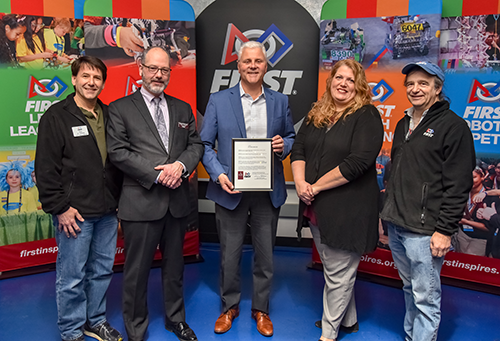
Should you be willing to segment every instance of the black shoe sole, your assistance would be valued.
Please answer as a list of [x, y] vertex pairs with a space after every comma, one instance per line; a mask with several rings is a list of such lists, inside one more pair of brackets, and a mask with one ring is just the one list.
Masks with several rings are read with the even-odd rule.
[[[359, 331], [359, 324], [357, 321], [353, 326], [347, 327], [341, 325], [340, 328], [340, 330], [346, 333], [355, 333]], [[315, 322], [315, 326], [321, 329], [322, 327], [322, 320], [319, 320]]]

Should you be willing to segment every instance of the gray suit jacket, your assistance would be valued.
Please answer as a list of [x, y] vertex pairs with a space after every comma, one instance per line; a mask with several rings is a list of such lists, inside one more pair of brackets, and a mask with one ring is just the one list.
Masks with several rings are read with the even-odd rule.
[[189, 203], [189, 187], [188, 180], [184, 179], [180, 187], [174, 190], [155, 183], [159, 172], [154, 169], [155, 166], [181, 161], [189, 174], [196, 168], [203, 153], [203, 146], [196, 128], [196, 122], [189, 104], [173, 97], [165, 95], [169, 111], [169, 151], [165, 149], [153, 120], [141, 93], [138, 91], [131, 95], [112, 102], [109, 107], [109, 115], [107, 141], [108, 157], [124, 174], [122, 191], [119, 202], [118, 217], [125, 220], [134, 221], [151, 221], [160, 219], [170, 210], [171, 214], [177, 218], [187, 216], [190, 210]]

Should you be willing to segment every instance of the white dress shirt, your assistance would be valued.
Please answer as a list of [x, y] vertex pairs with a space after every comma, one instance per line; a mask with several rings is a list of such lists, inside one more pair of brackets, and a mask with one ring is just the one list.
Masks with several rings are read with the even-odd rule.
[[251, 95], [247, 94], [243, 89], [241, 83], [240, 83], [239, 87], [245, 123], [247, 138], [267, 138], [267, 111], [265, 94], [263, 87], [261, 95], [258, 98], [254, 100]]

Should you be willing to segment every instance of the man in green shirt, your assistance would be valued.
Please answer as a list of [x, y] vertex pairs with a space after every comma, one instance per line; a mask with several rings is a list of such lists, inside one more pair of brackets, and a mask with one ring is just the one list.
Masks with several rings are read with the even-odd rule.
[[53, 215], [58, 253], [56, 265], [56, 293], [59, 331], [63, 340], [84, 341], [84, 334], [102, 341], [122, 341], [123, 337], [119, 332], [110, 326], [106, 319], [106, 292], [112, 277], [118, 226], [116, 211], [121, 182], [121, 174], [107, 159], [105, 132], [105, 126], [107, 119], [107, 107], [97, 98], [104, 87], [107, 69], [103, 62], [96, 57], [84, 56], [72, 63], [72, 83], [76, 91], [62, 101], [51, 106], [43, 116], [39, 125], [35, 167], [40, 200], [45, 211]]

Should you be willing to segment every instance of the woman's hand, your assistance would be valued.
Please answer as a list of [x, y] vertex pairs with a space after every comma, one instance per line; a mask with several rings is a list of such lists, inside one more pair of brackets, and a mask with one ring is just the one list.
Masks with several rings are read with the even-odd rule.
[[304, 181], [300, 182], [295, 181], [296, 190], [297, 194], [300, 200], [304, 202], [306, 205], [310, 205], [314, 199], [314, 196], [312, 186], [308, 183]]

